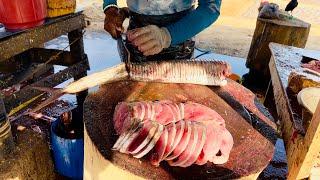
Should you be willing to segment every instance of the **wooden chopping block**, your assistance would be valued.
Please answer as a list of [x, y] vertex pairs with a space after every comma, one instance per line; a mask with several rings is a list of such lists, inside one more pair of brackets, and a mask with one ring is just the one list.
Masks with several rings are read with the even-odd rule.
[[257, 19], [255, 31], [252, 40], [249, 52], [247, 58], [246, 66], [255, 72], [257, 72], [262, 75], [268, 80], [270, 76], [268, 66], [271, 55], [269, 47], [269, 43], [273, 42], [281, 44], [304, 48], [306, 44], [310, 30], [311, 25], [301, 20], [295, 18], [291, 19], [286, 15], [282, 11], [279, 19], [267, 19], [259, 18]]
[[[276, 136], [271, 137], [265, 136], [257, 130], [244, 119], [209, 87], [205, 86], [186, 84], [147, 83], [130, 81], [121, 81], [101, 86], [98, 92], [88, 96], [84, 104], [85, 137], [84, 174], [84, 179], [103, 179], [108, 177], [120, 179], [215, 179], [228, 179], [232, 178], [245, 179], [256, 179], [263, 169], [267, 166], [273, 155]], [[160, 167], [153, 167], [147, 159], [137, 159], [125, 154], [110, 150], [117, 138], [114, 131], [112, 119], [115, 107], [118, 102], [125, 101], [161, 100], [165, 99], [171, 100], [175, 102], [194, 101], [205, 105], [215, 110], [225, 119], [227, 128], [234, 138], [234, 145], [228, 162], [222, 165], [216, 165], [209, 163], [203, 166], [194, 165], [187, 168], [173, 167], [169, 166], [166, 162], [162, 162]]]

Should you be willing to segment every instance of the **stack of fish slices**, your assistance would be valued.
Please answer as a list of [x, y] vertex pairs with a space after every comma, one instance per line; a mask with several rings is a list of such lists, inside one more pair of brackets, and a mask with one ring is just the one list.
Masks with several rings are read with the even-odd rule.
[[158, 167], [161, 161], [167, 161], [172, 166], [188, 167], [193, 164], [204, 165], [209, 161], [218, 164], [226, 163], [233, 145], [233, 138], [225, 126], [224, 119], [216, 112], [210, 108], [194, 102], [181, 103], [177, 104], [166, 100], [153, 102], [145, 101], [128, 103], [126, 102], [121, 102], [116, 106], [114, 116], [114, 124], [116, 132], [120, 135], [113, 147], [113, 150], [132, 155], [136, 158], [141, 158], [147, 155], [150, 159], [150, 163]]

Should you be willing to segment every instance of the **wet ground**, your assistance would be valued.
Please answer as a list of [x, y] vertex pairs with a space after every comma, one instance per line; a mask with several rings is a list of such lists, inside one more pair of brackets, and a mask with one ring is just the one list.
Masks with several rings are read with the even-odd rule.
[[[115, 65], [120, 63], [120, 59], [118, 55], [117, 45], [115, 41], [108, 35], [104, 33], [98, 32], [93, 32], [89, 31], [85, 32], [84, 39], [84, 47], [89, 59], [90, 67], [88, 74], [90, 74]], [[284, 145], [282, 138], [277, 140], [275, 154], [270, 164], [261, 175], [259, 178], [262, 179], [285, 179], [287, 172], [287, 164]], [[217, 54], [213, 52], [206, 52], [205, 50], [197, 49], [194, 56], [203, 59], [217, 59], [226, 61], [231, 64], [233, 72], [241, 77], [249, 72], [245, 65], [245, 59], [239, 58], [223, 55]], [[63, 36], [59, 38], [51, 41], [46, 44], [46, 47], [49, 48], [62, 49], [68, 45], [68, 41], [67, 36]], [[66, 95], [61, 98], [74, 103], [76, 103], [76, 98], [72, 95]], [[55, 70], [56, 72], [64, 68], [60, 66], [55, 66]], [[69, 81], [57, 86], [62, 88]], [[96, 87], [89, 90], [90, 93], [94, 91], [98, 88]]]

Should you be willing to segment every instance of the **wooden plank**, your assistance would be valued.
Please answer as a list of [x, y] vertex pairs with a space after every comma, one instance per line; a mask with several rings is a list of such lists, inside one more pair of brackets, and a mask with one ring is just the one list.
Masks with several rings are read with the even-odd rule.
[[[273, 87], [274, 97], [276, 103], [276, 107], [279, 119], [280, 119], [282, 135], [283, 139], [284, 139], [287, 156], [288, 164], [288, 166], [289, 172], [292, 168], [292, 163], [294, 160], [291, 155], [296, 148], [296, 144], [302, 142], [303, 138], [303, 136], [298, 131], [296, 127], [294, 119], [290, 105], [287, 100], [288, 98], [286, 93], [286, 87], [284, 87], [279, 74], [284, 72], [278, 72], [276, 65], [274, 56], [272, 56], [269, 63], [269, 66], [271, 77]], [[274, 53], [272, 50], [273, 50], [271, 47], [271, 52]]]
[[276, 70], [274, 59], [272, 56], [269, 64], [272, 83], [273, 87], [274, 97], [276, 103], [276, 107], [279, 119], [280, 119], [282, 134], [282, 138], [284, 139], [287, 156], [288, 166], [289, 172], [292, 168], [292, 163], [294, 160], [291, 155], [293, 155], [292, 154], [296, 148], [296, 144], [301, 143], [303, 139], [303, 136], [299, 133], [295, 127], [293, 118], [291, 109], [287, 101], [287, 97], [285, 93], [284, 92], [285, 90], [280, 81], [280, 80], [277, 69]]
[[29, 49], [39, 47], [39, 45], [58, 37], [62, 35], [77, 29], [83, 29], [85, 26], [85, 21], [84, 16], [81, 12], [60, 18], [55, 21], [50, 21], [44, 25], [28, 30], [0, 39], [0, 61], [4, 61], [9, 58], [21, 53]]
[[[278, 115], [280, 120], [282, 132], [282, 136], [285, 142], [287, 143], [286, 148], [287, 153], [291, 152], [291, 145], [290, 141], [296, 142], [296, 140], [298, 140], [302, 138], [302, 134], [304, 134], [304, 130], [301, 125], [296, 122], [295, 122], [290, 104], [288, 102], [288, 97], [286, 93], [285, 94], [286, 89], [281, 82], [278, 70], [277, 70], [274, 57], [271, 57], [271, 59], [269, 65], [271, 76], [272, 83], [273, 87], [274, 97], [276, 103], [276, 107]], [[293, 134], [294, 135], [298, 135], [293, 140], [292, 138]]]
[[306, 131], [299, 112], [298, 113], [299, 108], [293, 108], [292, 103], [297, 100], [293, 97], [289, 96], [287, 91], [289, 74], [294, 70], [299, 72], [300, 63], [304, 50], [297, 48], [280, 45], [281, 44], [271, 43], [270, 48], [273, 56], [271, 57], [269, 65], [277, 111], [281, 124], [282, 134], [285, 144], [287, 156], [289, 173], [289, 179], [301, 179], [309, 176], [312, 165], [311, 160], [314, 160], [319, 153], [319, 148], [316, 148], [317, 153], [310, 151], [311, 139], [313, 138], [317, 138], [316, 132], [318, 127], [317, 121], [311, 122], [311, 123]]
[[289, 170], [288, 179], [290, 180], [301, 179], [309, 177], [312, 167], [314, 164], [316, 158], [319, 153], [320, 145], [320, 103], [319, 101], [317, 108], [317, 109], [310, 123], [310, 125], [302, 142], [297, 144], [297, 146], [294, 150], [290, 156], [292, 156], [293, 162], [290, 162], [291, 166]]
[[[147, 179], [155, 179], [158, 177], [165, 179], [186, 179], [194, 177], [202, 179], [256, 178], [260, 173], [269, 163], [272, 158], [274, 150], [274, 142], [257, 130], [245, 120], [228, 104], [213, 91], [210, 87], [188, 84], [149, 83], [130, 81], [120, 81], [101, 86], [98, 92], [88, 96], [84, 105], [84, 117], [85, 125], [89, 138], [93, 143], [89, 142], [85, 142], [85, 149], [92, 149], [91, 154], [85, 154], [85, 162], [89, 162], [89, 167], [85, 167], [85, 177], [99, 178], [101, 174], [115, 173], [113, 171], [120, 173], [124, 170], [134, 175]], [[187, 168], [171, 167], [164, 162], [160, 167], [153, 167], [147, 159], [137, 159], [125, 154], [110, 150], [116, 138], [113, 128], [112, 120], [114, 109], [118, 102], [125, 101], [161, 100], [164, 99], [173, 100], [173, 102], [194, 101], [205, 105], [215, 110], [225, 119], [227, 128], [234, 138], [234, 145], [229, 158], [228, 162], [222, 165], [213, 165], [211, 162], [204, 166], [192, 166]], [[98, 161], [91, 161], [97, 157], [101, 157]], [[110, 169], [103, 166], [109, 164]], [[95, 147], [88, 147], [91, 143]], [[270, 139], [276, 139], [275, 135]], [[112, 168], [114, 166], [119, 168]]]
[[[298, 133], [304, 135], [306, 130], [304, 129], [301, 114], [301, 109], [297, 105], [295, 96], [288, 93], [287, 89], [288, 87], [288, 77], [292, 71], [298, 72], [305, 76], [312, 77], [316, 81], [320, 81], [320, 77], [304, 73], [300, 66], [300, 62], [302, 58], [302, 56], [306, 51], [302, 49], [288, 46], [281, 45], [276, 43], [270, 43], [270, 48], [273, 56], [270, 61], [269, 66], [270, 71], [272, 71], [271, 75], [274, 91], [275, 96], [278, 97], [280, 101], [276, 100], [277, 103], [285, 109], [278, 108], [278, 112], [280, 115], [289, 112], [283, 119], [282, 117], [283, 123], [287, 123], [292, 124], [288, 128], [283, 129], [286, 143], [290, 143], [290, 138], [286, 138]], [[292, 125], [293, 130], [290, 130]]]

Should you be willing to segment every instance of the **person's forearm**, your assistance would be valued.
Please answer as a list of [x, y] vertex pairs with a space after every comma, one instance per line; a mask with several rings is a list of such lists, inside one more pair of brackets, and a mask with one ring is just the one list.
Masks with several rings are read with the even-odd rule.
[[117, 0], [103, 0], [103, 10], [105, 10], [105, 8], [109, 5], [117, 5]]
[[191, 38], [209, 26], [219, 18], [220, 12], [221, 0], [200, 0], [199, 2], [199, 6], [194, 10], [177, 22], [169, 25], [167, 26], [166, 27], [170, 33], [172, 39], [171, 42], [172, 45], [178, 44], [183, 42], [186, 40]]

